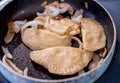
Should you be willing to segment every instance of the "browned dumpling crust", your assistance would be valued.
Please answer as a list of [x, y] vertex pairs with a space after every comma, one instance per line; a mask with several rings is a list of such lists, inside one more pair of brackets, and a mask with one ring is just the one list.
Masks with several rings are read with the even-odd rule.
[[[80, 33], [80, 25], [73, 21], [69, 19], [65, 18], [64, 18], [60, 20], [55, 20], [51, 19], [50, 22], [50, 24], [49, 24], [51, 27], [52, 28], [51, 31], [55, 32], [61, 35], [65, 35], [66, 34], [71, 35], [75, 35]], [[61, 30], [61, 31], [60, 32], [60, 30]]]
[[80, 24], [79, 24], [75, 22], [70, 19], [64, 18], [59, 20], [55, 20], [53, 19], [49, 16], [41, 16], [37, 17], [33, 20], [39, 20], [43, 22], [45, 24], [43, 25], [44, 27], [45, 28], [60, 35], [67, 35], [65, 34], [69, 35], [73, 35], [80, 34]]
[[93, 52], [91, 52], [83, 50], [77, 48], [69, 47], [55, 46], [57, 47], [53, 47], [41, 50], [42, 51], [33, 51], [30, 53], [30, 57], [32, 61], [36, 62], [37, 64], [41, 65], [47, 69], [48, 69], [49, 72], [54, 74], [63, 75], [70, 75], [74, 74], [78, 72], [88, 65], [88, 64], [92, 58], [93, 56]]
[[95, 51], [105, 47], [106, 43], [106, 38], [102, 25], [98, 22], [97, 21], [90, 18], [82, 18], [81, 21], [81, 30], [82, 34], [83, 46], [84, 49], [90, 51]]
[[32, 28], [28, 28], [23, 32], [22, 37], [22, 39], [23, 43], [31, 49], [33, 50], [37, 50], [44, 49], [49, 47], [58, 46], [71, 46], [71, 37], [66, 35], [65, 36], [61, 36], [55, 33], [51, 32], [47, 30]]

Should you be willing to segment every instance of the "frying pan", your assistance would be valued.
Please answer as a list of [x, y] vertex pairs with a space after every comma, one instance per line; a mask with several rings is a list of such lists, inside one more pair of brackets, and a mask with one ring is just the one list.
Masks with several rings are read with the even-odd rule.
[[[97, 20], [103, 25], [107, 39], [107, 46], [106, 46], [108, 51], [107, 55], [103, 60], [102, 64], [89, 71], [88, 71], [85, 73], [80, 75], [77, 73], [73, 75], [69, 76], [59, 76], [51, 74], [47, 71], [47, 70], [31, 61], [29, 57], [29, 53], [31, 50], [24, 45], [21, 40], [21, 36], [20, 33], [16, 34], [12, 41], [7, 46], [10, 52], [13, 56], [13, 63], [22, 70], [26, 67], [28, 67], [29, 71], [28, 76], [23, 76], [11, 70], [5, 65], [0, 61], [0, 70], [1, 72], [10, 82], [15, 83], [54, 83], [58, 82], [63, 83], [63, 82], [68, 83], [84, 83], [93, 82], [99, 78], [104, 72], [107, 68], [113, 56], [114, 50], [115, 50], [116, 36], [116, 32], [115, 25], [112, 18], [108, 12], [98, 1], [94, 0], [66, 0], [64, 1], [68, 3], [76, 10], [77, 10], [81, 8], [84, 9], [84, 17], [87, 17], [92, 18]], [[26, 20], [31, 20], [36, 17], [36, 12], [40, 12], [44, 10], [43, 9], [40, 5], [44, 0], [14, 0], [6, 6], [0, 11], [0, 45], [6, 45], [3, 40], [6, 34], [8, 29], [7, 24], [8, 21], [11, 20], [15, 21], [16, 20], [23, 20], [28, 19]], [[4, 54], [3, 53], [1, 47], [0, 48], [0, 59], [1, 61]], [[88, 9], [85, 8], [85, 2], [89, 3], [88, 4]], [[48, 0], [49, 3], [55, 1], [53, 0]]]

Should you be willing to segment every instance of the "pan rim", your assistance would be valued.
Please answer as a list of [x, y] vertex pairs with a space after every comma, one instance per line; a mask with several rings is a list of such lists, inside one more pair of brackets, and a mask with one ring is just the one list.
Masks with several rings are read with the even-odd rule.
[[5, 65], [0, 61], [0, 64], [4, 66], [8, 71], [22, 78], [34, 81], [39, 82], [44, 82], [51, 83], [52, 81], [52, 83], [56, 82], [60, 82], [71, 81], [77, 79], [78, 79], [87, 75], [93, 72], [94, 71], [95, 71], [102, 66], [103, 62], [104, 64], [106, 60], [107, 60], [114, 50], [116, 43], [116, 27], [113, 19], [109, 12], [108, 12], [106, 8], [104, 8], [104, 7], [101, 3], [96, 0], [92, 0], [95, 2], [97, 2], [95, 3], [102, 7], [105, 12], [106, 12], [110, 19], [112, 23], [114, 31], [114, 39], [111, 47], [109, 52], [104, 60], [101, 65], [99, 65], [93, 69], [85, 73], [74, 77], [62, 79], [59, 79], [55, 80], [57, 79], [53, 80], [54, 79], [50, 80], [42, 79], [34, 78], [26, 76], [21, 75], [11, 70]]

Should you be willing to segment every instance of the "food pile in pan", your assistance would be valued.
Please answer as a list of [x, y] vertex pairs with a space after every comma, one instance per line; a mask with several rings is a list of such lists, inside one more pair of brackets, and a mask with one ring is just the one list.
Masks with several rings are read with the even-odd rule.
[[[86, 66], [90, 70], [96, 67], [101, 63], [107, 52], [106, 47], [106, 38], [103, 27], [97, 20], [83, 17], [84, 10], [82, 9], [78, 10], [74, 10], [68, 3], [60, 3], [56, 1], [53, 1], [55, 2], [49, 4], [48, 5], [46, 1], [40, 6], [44, 7], [44, 11], [42, 13], [38, 12], [37, 13], [37, 17], [30, 21], [25, 20], [23, 21], [9, 21], [8, 24], [8, 31], [5, 38], [4, 39], [5, 43], [7, 44], [11, 42], [14, 36], [14, 34], [20, 32], [22, 41], [31, 51], [29, 55], [30, 59], [34, 62], [42, 66], [47, 69], [50, 73], [60, 75], [72, 75], [78, 72], [80, 73], [84, 73], [84, 69]], [[27, 69], [26, 67], [24, 71], [22, 71], [14, 64], [13, 64], [11, 60], [13, 57], [9, 52], [9, 51], [6, 47], [2, 46], [3, 51], [5, 55], [4, 56], [2, 62], [6, 65], [11, 69], [21, 74], [26, 75], [29, 70], [28, 67]], [[72, 40], [77, 41], [79, 45], [79, 48], [73, 47], [72, 46]], [[66, 13], [70, 14], [70, 18], [64, 17], [63, 14]]]

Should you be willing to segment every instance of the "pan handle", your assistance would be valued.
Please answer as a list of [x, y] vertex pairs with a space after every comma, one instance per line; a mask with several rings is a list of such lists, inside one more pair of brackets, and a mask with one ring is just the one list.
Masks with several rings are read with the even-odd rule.
[[8, 4], [12, 1], [14, 0], [1, 0], [0, 3], [0, 11]]

